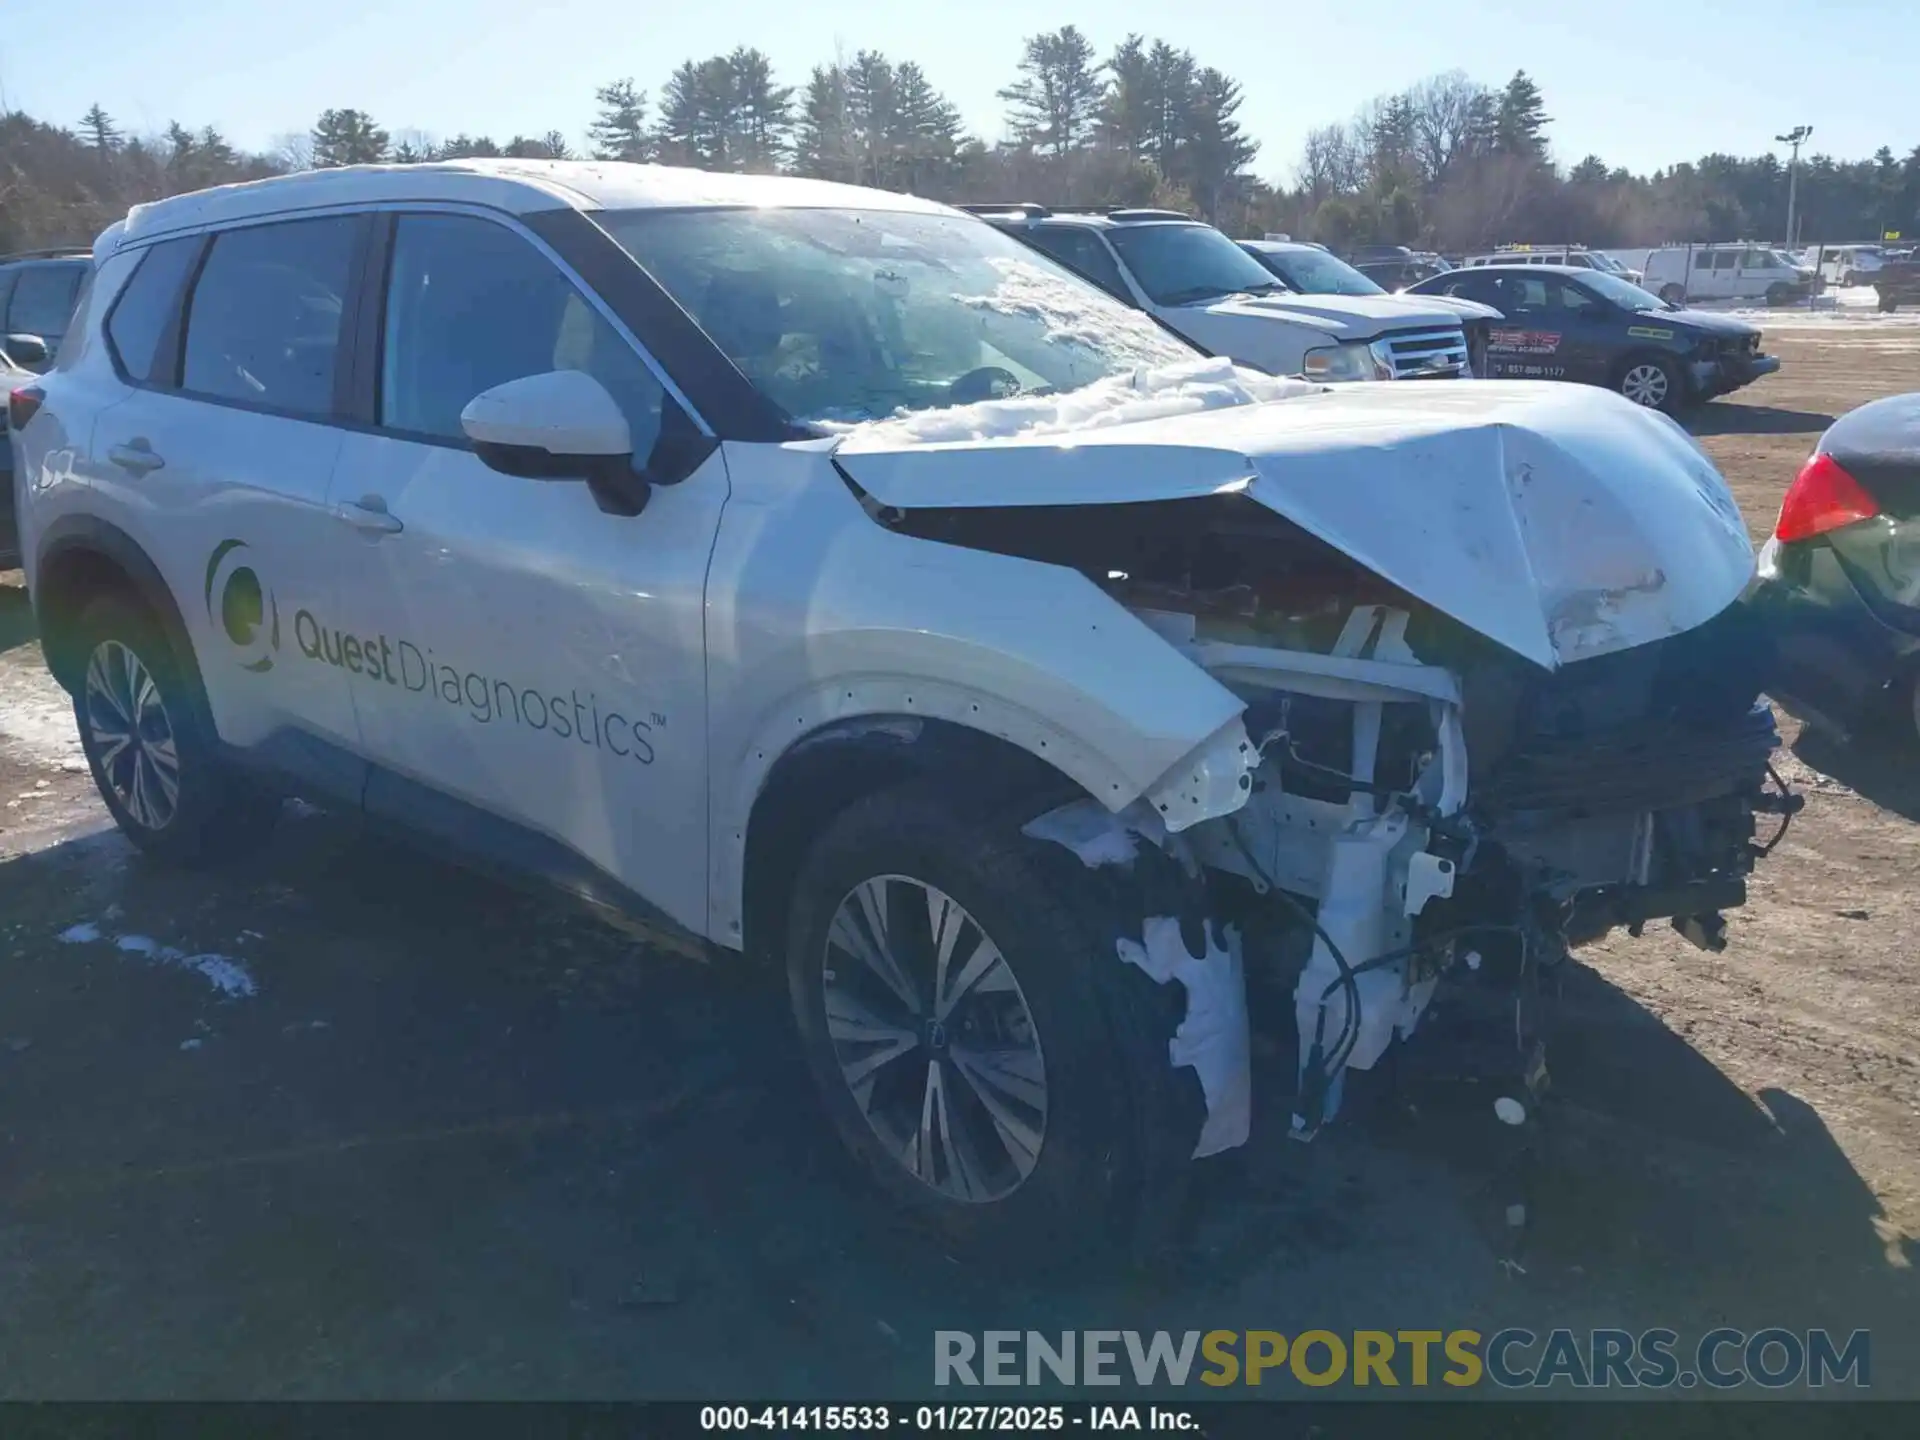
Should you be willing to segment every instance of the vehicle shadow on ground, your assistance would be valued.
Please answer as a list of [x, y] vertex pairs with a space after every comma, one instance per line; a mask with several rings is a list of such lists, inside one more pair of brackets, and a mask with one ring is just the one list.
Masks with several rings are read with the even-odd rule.
[[24, 585], [0, 583], [0, 653], [31, 643], [38, 637], [30, 600]]
[[1791, 747], [1792, 753], [1805, 765], [1840, 782], [1874, 804], [1914, 822], [1920, 822], [1920, 757], [1913, 746], [1889, 738], [1861, 735], [1845, 742], [1811, 726], [1803, 728]]
[[1833, 424], [1835, 417], [1831, 414], [1744, 403], [1711, 402], [1696, 409], [1686, 417], [1687, 428], [1695, 437], [1737, 434], [1820, 434]]
[[[1018, 1252], [968, 1254], [913, 1230], [845, 1164], [802, 1079], [778, 978], [644, 951], [619, 931], [310, 812], [239, 867], [200, 877], [152, 869], [107, 834], [0, 865], [0, 897], [15, 953], [0, 963], [0, 1015], [26, 1048], [0, 1050], [11, 1114], [0, 1268], [20, 1281], [0, 1320], [10, 1395], [537, 1397], [927, 1396], [935, 1330], [1377, 1326], [1512, 1321], [1623, 1323], [1868, 1324], [1895, 1292], [1871, 1196], [1812, 1113], [1785, 1095], [1758, 1106], [1623, 992], [1579, 968], [1556, 1063], [1558, 1100], [1523, 1278], [1497, 1264], [1500, 1232], [1480, 1148], [1492, 1134], [1486, 1094], [1437, 1094], [1362, 1102], [1310, 1147], [1286, 1140], [1288, 1060], [1263, 1050], [1252, 1144], [1205, 1166], [1171, 1256], [1065, 1273]], [[258, 994], [233, 1000], [124, 944], [129, 933], [244, 963]], [[52, 938], [80, 920], [99, 926], [98, 942]]]

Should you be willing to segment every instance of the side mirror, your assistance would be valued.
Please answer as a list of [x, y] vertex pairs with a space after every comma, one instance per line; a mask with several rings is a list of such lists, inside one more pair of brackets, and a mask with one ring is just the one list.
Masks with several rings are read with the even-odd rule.
[[1, 348], [19, 367], [37, 372], [43, 370], [51, 361], [51, 345], [45, 337], [28, 333], [8, 333]]
[[508, 381], [476, 396], [463, 410], [460, 424], [482, 462], [502, 473], [534, 480], [586, 480], [604, 511], [637, 516], [645, 507], [651, 486], [632, 466], [632, 438], [627, 419], [605, 387], [590, 375], [578, 370], [555, 370]]

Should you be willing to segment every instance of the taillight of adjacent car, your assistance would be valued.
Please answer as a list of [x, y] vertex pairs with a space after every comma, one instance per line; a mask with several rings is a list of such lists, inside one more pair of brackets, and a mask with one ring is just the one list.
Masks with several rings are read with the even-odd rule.
[[11, 429], [18, 433], [39, 409], [44, 398], [44, 393], [38, 386], [22, 386], [11, 391], [8, 401], [8, 419]]
[[1820, 452], [1809, 459], [1790, 486], [1784, 498], [1775, 527], [1775, 538], [1784, 543], [1806, 540], [1880, 514], [1878, 503], [1832, 456]]

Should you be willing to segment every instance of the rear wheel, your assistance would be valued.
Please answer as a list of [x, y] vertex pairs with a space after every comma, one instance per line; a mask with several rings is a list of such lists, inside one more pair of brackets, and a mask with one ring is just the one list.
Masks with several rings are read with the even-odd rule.
[[1676, 412], [1684, 402], [1684, 389], [1677, 368], [1667, 359], [1658, 355], [1644, 354], [1630, 357], [1621, 367], [1617, 377], [1617, 390], [1627, 399], [1646, 408]]
[[1685, 293], [1682, 287], [1677, 284], [1670, 283], [1663, 286], [1659, 293], [1661, 299], [1672, 304], [1681, 304], [1685, 297]]
[[277, 798], [256, 789], [221, 760], [201, 686], [191, 665], [177, 653], [147, 611], [117, 595], [105, 595], [88, 604], [77, 626], [87, 659], [73, 704], [82, 746], [98, 790], [121, 831], [140, 849], [175, 862], [192, 863], [221, 858], [259, 840], [280, 809]]
[[946, 788], [918, 781], [861, 800], [827, 824], [801, 866], [787, 934], [788, 987], [806, 1061], [839, 1137], [867, 1173], [917, 1218], [956, 1242], [1026, 1259], [1067, 1256], [1122, 1243], [1156, 1177], [1185, 1169], [1205, 1113], [1193, 1071], [1171, 1069], [1166, 1044], [1185, 1009], [1181, 986], [1158, 987], [1115, 953], [1121, 926], [1098, 901], [1077, 858], [1021, 836], [1016, 818], [973, 810]]
[[1788, 304], [1793, 298], [1793, 289], [1785, 283], [1776, 283], [1768, 287], [1765, 297], [1767, 305], [1772, 308]]
[[1877, 309], [1881, 313], [1892, 313], [1898, 310], [1898, 299], [1890, 293], [1881, 292], [1878, 297]]

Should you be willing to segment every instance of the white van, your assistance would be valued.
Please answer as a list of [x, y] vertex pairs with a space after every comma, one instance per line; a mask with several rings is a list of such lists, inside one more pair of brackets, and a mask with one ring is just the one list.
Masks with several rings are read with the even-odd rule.
[[1630, 269], [1606, 253], [1579, 246], [1551, 246], [1515, 245], [1498, 248], [1495, 252], [1470, 255], [1463, 261], [1464, 267], [1519, 264], [1556, 265], [1599, 270], [1639, 284], [1642, 273]]
[[1814, 273], [1772, 247], [1743, 242], [1722, 244], [1667, 246], [1650, 251], [1645, 265], [1643, 286], [1671, 303], [1750, 299], [1776, 306], [1807, 297], [1813, 289]]
[[1872, 284], [1874, 276], [1881, 268], [1884, 251], [1880, 244], [1860, 244], [1825, 248], [1817, 252], [1818, 275], [1829, 285], [1848, 287]]

